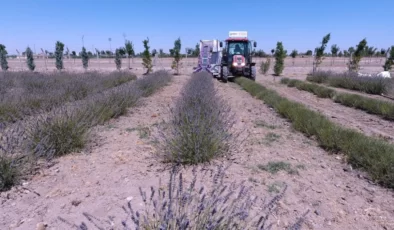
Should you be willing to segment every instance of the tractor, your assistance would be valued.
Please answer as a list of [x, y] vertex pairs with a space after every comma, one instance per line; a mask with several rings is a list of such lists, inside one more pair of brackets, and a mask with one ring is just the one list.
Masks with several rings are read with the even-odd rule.
[[[222, 50], [222, 56], [220, 66], [220, 74], [219, 79], [226, 83], [229, 79], [229, 77], [234, 77], [243, 76], [248, 78], [254, 81], [256, 77], [256, 63], [252, 61], [252, 54], [253, 50], [252, 45], [253, 42], [253, 47], [257, 47], [257, 43], [248, 39], [246, 31], [229, 31], [229, 37], [225, 41], [225, 46]], [[218, 47], [223, 48], [223, 42], [220, 42]]]

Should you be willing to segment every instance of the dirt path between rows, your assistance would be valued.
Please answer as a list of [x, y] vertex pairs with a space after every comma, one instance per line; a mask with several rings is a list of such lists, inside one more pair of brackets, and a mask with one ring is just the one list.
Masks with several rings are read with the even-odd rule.
[[[362, 174], [342, 162], [341, 156], [329, 154], [318, 147], [316, 143], [293, 130], [288, 122], [281, 118], [261, 101], [253, 98], [234, 83], [223, 84], [215, 81], [221, 95], [227, 98], [236, 116], [235, 130], [247, 130], [250, 134], [242, 150], [232, 157], [232, 165], [227, 172], [227, 179], [237, 181], [246, 180], [248, 185], [253, 185], [255, 193], [260, 196], [272, 197], [287, 183], [288, 188], [283, 199], [279, 203], [278, 210], [273, 214], [274, 229], [283, 229], [307, 210], [310, 211], [301, 229], [394, 229], [394, 224], [390, 218], [394, 215], [394, 197], [393, 192], [372, 184], [362, 178]], [[187, 80], [188, 76], [177, 76], [171, 84], [150, 97], [143, 100], [143, 105], [132, 109], [128, 115], [111, 121], [109, 125], [97, 127], [95, 144], [90, 151], [68, 155], [58, 159], [58, 163], [35, 177], [24, 186], [30, 190], [16, 189], [0, 195], [0, 229], [35, 229], [38, 222], [48, 223], [48, 229], [71, 229], [68, 225], [58, 220], [58, 215], [76, 225], [87, 219], [81, 213], [86, 212], [98, 217], [114, 216], [117, 224], [126, 216], [121, 207], [126, 204], [127, 200], [132, 200], [137, 207], [141, 204], [138, 186], [148, 189], [152, 185], [158, 186], [158, 179], [166, 174], [160, 171], [163, 168], [150, 158], [154, 150], [146, 128], [151, 128], [169, 117], [165, 105], [171, 105], [179, 94], [180, 89]], [[275, 174], [259, 169], [258, 165], [266, 164], [270, 161], [281, 161], [291, 164], [292, 174], [282, 171]]]
[[294, 87], [291, 88], [279, 83], [279, 81], [274, 82], [270, 79], [260, 77], [257, 81], [276, 91], [281, 95], [289, 99], [305, 105], [309, 108], [322, 114], [334, 122], [343, 126], [357, 130], [369, 136], [379, 137], [387, 140], [392, 143], [394, 143], [394, 122], [383, 119], [377, 115], [369, 114], [361, 110], [356, 109], [344, 106], [334, 102], [330, 99], [326, 98], [319, 98], [313, 94], [308, 92], [299, 90]]

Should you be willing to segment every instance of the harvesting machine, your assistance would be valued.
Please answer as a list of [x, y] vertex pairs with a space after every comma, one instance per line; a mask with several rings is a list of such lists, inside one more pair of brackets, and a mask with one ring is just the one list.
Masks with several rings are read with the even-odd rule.
[[[225, 41], [225, 47], [223, 48], [223, 52], [221, 60], [220, 71], [220, 78], [223, 82], [227, 82], [228, 78], [231, 77], [243, 76], [252, 79], [250, 80], [255, 80], [256, 76], [256, 63], [252, 59], [253, 48], [257, 46], [256, 41], [249, 40], [247, 35], [247, 31], [229, 31], [229, 37]], [[224, 43], [220, 42], [218, 47], [222, 48]], [[253, 47], [252, 46], [253, 42]]]
[[199, 46], [200, 52], [198, 59], [198, 66], [194, 68], [194, 72], [198, 72], [205, 71], [210, 73], [215, 77], [219, 77], [220, 73], [220, 68], [222, 56], [222, 51], [220, 46], [219, 48], [219, 40], [215, 39], [213, 40], [200, 40]]

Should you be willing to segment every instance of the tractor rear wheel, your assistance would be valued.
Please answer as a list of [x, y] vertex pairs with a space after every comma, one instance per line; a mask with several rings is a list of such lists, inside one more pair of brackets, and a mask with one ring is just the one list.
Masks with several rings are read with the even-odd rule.
[[221, 80], [225, 83], [227, 83], [228, 79], [228, 69], [225, 65], [223, 68], [222, 66], [221, 76]]

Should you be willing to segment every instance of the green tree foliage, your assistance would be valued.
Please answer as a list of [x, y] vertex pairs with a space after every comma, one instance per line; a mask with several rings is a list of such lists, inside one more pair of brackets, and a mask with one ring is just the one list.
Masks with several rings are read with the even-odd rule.
[[365, 38], [363, 40], [359, 42], [355, 51], [354, 52], [350, 61], [348, 64], [348, 67], [349, 71], [353, 71], [357, 72], [359, 69], [359, 63], [361, 60], [361, 59], [365, 53], [366, 45], [367, 47], [367, 42]]
[[284, 60], [287, 54], [287, 51], [285, 50], [284, 49], [282, 42], [277, 42], [277, 44], [276, 49], [274, 54], [275, 58], [274, 72], [276, 76], [278, 76], [283, 72], [284, 66]]
[[57, 41], [56, 44], [55, 51], [56, 67], [59, 70], [64, 69], [63, 62], [63, 56], [64, 48], [64, 44], [59, 41]]
[[331, 52], [333, 57], [339, 56], [338, 55], [338, 53], [340, 49], [339, 48], [336, 44], [333, 44], [331, 47]]
[[194, 56], [198, 57], [200, 54], [200, 47], [199, 43], [197, 43], [193, 52], [193, 56]]
[[151, 55], [149, 50], [150, 48], [148, 44], [149, 44], [149, 38], [143, 40], [144, 50], [142, 54], [142, 64], [147, 70], [146, 74], [149, 74], [152, 70], [152, 64]]
[[7, 54], [8, 54], [6, 50], [6, 46], [2, 44], [0, 44], [0, 64], [3, 71], [7, 71], [9, 68], [7, 58]]
[[122, 57], [121, 52], [122, 49], [116, 49], [115, 54], [115, 59], [114, 61], [116, 65], [116, 69], [119, 70], [121, 69], [122, 62], [122, 58], [120, 57]]
[[27, 58], [26, 62], [28, 67], [30, 71], [34, 71], [34, 70], [36, 66], [34, 62], [34, 59], [32, 49], [31, 51], [30, 47], [27, 47], [26, 52], [25, 50], [26, 54], [26, 58]]
[[383, 64], [384, 71], [389, 71], [391, 70], [393, 65], [394, 65], [394, 46], [391, 46], [390, 50], [389, 48], [389, 56], [386, 60], [384, 66]]
[[89, 55], [88, 54], [86, 51], [85, 47], [82, 47], [81, 57], [82, 61], [83, 67], [85, 70], [88, 68], [89, 59]]
[[179, 37], [174, 43], [174, 48], [172, 50], [172, 55], [174, 58], [173, 62], [172, 63], [171, 68], [175, 70], [177, 75], [179, 74], [179, 70], [181, 58], [182, 58], [180, 53], [181, 51], [181, 40]]
[[130, 57], [132, 58], [135, 54], [134, 48], [132, 42], [128, 40], [127, 40], [125, 44], [125, 52], [127, 53], [128, 63], [128, 67], [130, 70]]
[[306, 51], [305, 55], [310, 56], [313, 54], [312, 51], [313, 50], [307, 50], [307, 53]]
[[292, 62], [294, 66], [294, 61], [298, 54], [298, 51], [294, 49], [294, 51], [293, 49], [290, 55], [292, 57], [293, 61]]
[[327, 34], [327, 35], [323, 37], [321, 44], [321, 46], [316, 48], [315, 51], [316, 51], [315, 60], [315, 67], [318, 68], [318, 67], [322, 62], [324, 58], [324, 52], [328, 42], [329, 42], [330, 38], [330, 33]]

